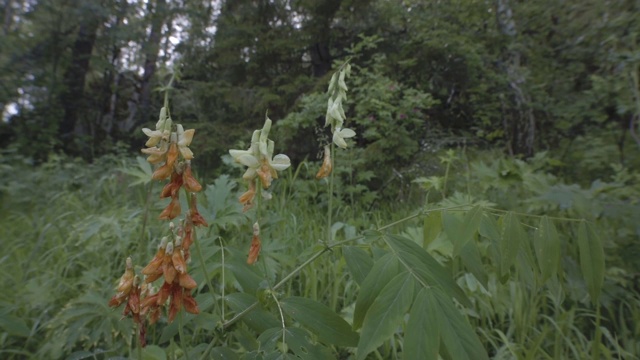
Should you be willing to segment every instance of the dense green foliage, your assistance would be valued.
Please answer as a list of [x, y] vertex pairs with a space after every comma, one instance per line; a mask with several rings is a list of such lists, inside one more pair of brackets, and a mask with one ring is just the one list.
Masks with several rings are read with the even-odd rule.
[[[0, 231], [5, 252], [0, 258], [0, 358], [138, 358], [133, 322], [107, 306], [128, 255], [139, 270], [148, 262], [167, 227], [156, 216], [168, 202], [157, 198], [161, 185], [151, 180], [152, 166], [136, 155], [144, 142], [141, 128], [152, 126], [163, 103], [159, 89], [169, 92], [173, 119], [196, 131], [194, 168], [205, 187], [197, 201], [209, 227], [198, 231], [198, 251], [190, 265], [200, 315], [182, 314], [171, 325], [165, 320], [150, 328], [142, 358], [343, 359], [482, 359], [621, 359], [640, 357], [640, 65], [638, 3], [624, 0], [514, 1], [329, 0], [265, 1], [8, 0], [0, 11], [0, 105], [4, 110], [0, 131]], [[231, 148], [247, 148], [251, 129], [258, 128], [266, 110], [274, 121], [271, 138], [277, 139], [277, 150], [290, 156], [293, 164], [270, 189], [273, 198], [261, 213], [262, 251], [256, 266], [245, 261], [256, 210], [244, 213], [237, 199], [244, 190], [240, 169], [226, 152]], [[348, 127], [357, 131], [347, 150], [335, 149], [332, 180], [315, 180], [323, 145], [332, 141], [323, 125], [327, 104], [326, 86], [333, 71], [348, 58], [352, 68], [344, 107]]]

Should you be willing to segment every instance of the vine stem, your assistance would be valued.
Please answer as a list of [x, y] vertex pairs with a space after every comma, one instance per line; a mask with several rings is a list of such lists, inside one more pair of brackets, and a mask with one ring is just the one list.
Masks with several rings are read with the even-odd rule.
[[333, 142], [331, 142], [331, 147], [330, 152], [332, 156], [330, 157], [331, 165], [331, 171], [329, 181], [328, 204], [328, 208], [327, 213], [328, 211], [327, 220], [328, 218], [327, 227], [327, 239], [326, 241], [328, 245], [332, 240], [332, 200], [334, 196], [333, 190], [334, 184], [335, 160], [336, 155], [335, 151], [335, 147]]
[[[299, 273], [303, 269], [325, 253], [330, 251], [335, 248], [347, 243], [359, 240], [365, 237], [361, 235], [352, 238], [336, 242], [330, 245], [326, 245], [323, 249], [317, 252], [282, 279], [271, 289], [276, 290], [282, 286], [288, 281]], [[422, 211], [386, 225], [377, 228], [376, 231], [381, 231], [404, 222], [429, 213], [432, 212], [458, 208], [467, 205], [461, 205], [452, 207], [431, 209], [430, 210]], [[225, 329], [239, 320], [258, 306], [259, 302], [255, 302], [246, 308], [227, 321], [223, 322], [222, 329]]]
[[184, 311], [180, 310], [179, 311], [179, 324], [178, 328], [181, 345], [182, 348], [185, 356], [185, 360], [189, 360], [188, 349], [187, 351], [185, 340], [183, 326], [184, 326], [183, 315]]

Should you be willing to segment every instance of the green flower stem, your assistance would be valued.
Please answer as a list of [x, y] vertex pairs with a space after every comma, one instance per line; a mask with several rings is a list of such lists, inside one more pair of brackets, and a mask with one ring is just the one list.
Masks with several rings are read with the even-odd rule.
[[[193, 242], [196, 247], [196, 251], [198, 255], [198, 259], [202, 268], [208, 288], [212, 298], [214, 306], [216, 303], [215, 295], [214, 293], [211, 279], [207, 271], [205, 262], [199, 242], [197, 238], [197, 232], [195, 228], [193, 230]], [[185, 189], [186, 196], [189, 209], [191, 207], [191, 194]]]
[[181, 308], [179, 311], [179, 323], [178, 328], [181, 346], [185, 356], [185, 359], [189, 359], [188, 351], [186, 346], [183, 328], [184, 327], [183, 316], [184, 311]]
[[331, 146], [331, 170], [329, 182], [328, 205], [328, 213], [327, 217], [328, 221], [327, 228], [327, 236], [326, 243], [329, 244], [332, 240], [332, 200], [334, 195], [333, 192], [334, 183], [335, 163], [335, 156], [336, 156], [334, 143], [332, 141]]

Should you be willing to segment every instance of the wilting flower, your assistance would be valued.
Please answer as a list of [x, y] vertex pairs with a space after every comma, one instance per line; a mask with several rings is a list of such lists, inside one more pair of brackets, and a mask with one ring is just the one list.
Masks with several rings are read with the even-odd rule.
[[260, 231], [258, 221], [253, 226], [253, 235], [248, 257], [247, 264], [252, 265], [257, 261], [261, 248]]
[[243, 206], [243, 212], [245, 212], [250, 209], [253, 205], [253, 201], [255, 197], [256, 193], [256, 188], [255, 183], [254, 181], [250, 181], [248, 190], [239, 197], [239, 201]]
[[321, 179], [329, 176], [332, 170], [332, 165], [331, 154], [329, 145], [325, 145], [324, 150], [324, 155], [323, 162], [321, 167], [316, 175], [316, 179]]
[[145, 333], [145, 328], [143, 319], [141, 315], [140, 299], [141, 297], [141, 289], [139, 277], [135, 275], [131, 258], [130, 257], [126, 259], [126, 265], [125, 272], [120, 279], [117, 289], [116, 295], [111, 298], [108, 304], [111, 307], [117, 307], [124, 303], [123, 317], [131, 316], [134, 322], [138, 324], [139, 334], [139, 340], [142, 347], [146, 346]]
[[197, 208], [197, 203], [195, 194], [192, 194], [191, 199], [190, 208], [190, 212], [189, 214], [192, 224], [196, 226], [203, 226], [208, 227], [208, 224], [199, 212]]
[[187, 191], [192, 192], [198, 192], [202, 190], [201, 184], [193, 177], [191, 167], [190, 161], [186, 161], [186, 164], [183, 171], [182, 177], [184, 186]]
[[252, 144], [248, 150], [229, 150], [229, 152], [236, 162], [240, 163], [248, 167], [243, 176], [244, 179], [250, 181], [259, 176], [264, 188], [270, 187], [272, 180], [277, 178], [277, 171], [281, 171], [287, 169], [291, 164], [288, 156], [281, 154], [273, 156], [274, 148], [274, 142], [268, 139], [268, 135], [272, 124], [272, 122], [267, 116], [263, 129], [254, 131], [252, 138]]

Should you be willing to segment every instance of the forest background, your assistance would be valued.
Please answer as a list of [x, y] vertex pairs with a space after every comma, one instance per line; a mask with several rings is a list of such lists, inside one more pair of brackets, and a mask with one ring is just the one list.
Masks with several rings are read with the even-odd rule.
[[[193, 337], [188, 343], [178, 341], [178, 327], [161, 322], [143, 356], [153, 358], [223, 354], [230, 356], [269, 355], [268, 344], [278, 353], [305, 356], [266, 341], [267, 325], [242, 322], [229, 332], [220, 331], [226, 305], [228, 313], [240, 313], [267, 283], [279, 280], [306, 260], [323, 235], [329, 198], [339, 201], [331, 240], [346, 240], [368, 229], [379, 229], [416, 211], [434, 211], [395, 227], [394, 232], [417, 242], [446, 268], [474, 305], [460, 307], [485, 351], [495, 358], [635, 358], [640, 353], [640, 61], [640, 3], [632, 0], [442, 1], [326, 0], [181, 1], [161, 0], [4, 0], [1, 12], [0, 63], [0, 210], [1, 240], [0, 353], [4, 357], [135, 357], [130, 322], [106, 306], [128, 255], [136, 254], [141, 267], [156, 247], [159, 234], [150, 229], [163, 203], [152, 196], [151, 167], [137, 157], [145, 139], [141, 129], [155, 124], [167, 90], [174, 120], [197, 130], [192, 145], [194, 170], [205, 187], [203, 213], [212, 226], [201, 236], [207, 265], [193, 264], [202, 314], [179, 325]], [[244, 265], [251, 225], [236, 199], [243, 185], [227, 149], [248, 147], [252, 130], [261, 128], [266, 111], [275, 122], [270, 136], [294, 164], [277, 183], [267, 233], [273, 240], [264, 254], [265, 267]], [[308, 265], [279, 295], [311, 298], [352, 323], [366, 275], [393, 243], [379, 237], [380, 249], [359, 242]], [[336, 191], [327, 197], [325, 184], [314, 179], [328, 135], [323, 134], [329, 78], [348, 58], [353, 68], [345, 108], [348, 126], [358, 132], [347, 151], [336, 154]], [[533, 270], [513, 268], [506, 277], [490, 247], [495, 219], [496, 239], [503, 237], [513, 214], [524, 231], [517, 230], [530, 252], [518, 253]], [[557, 218], [559, 259], [549, 273], [538, 257], [538, 216]], [[286, 324], [310, 332], [300, 337], [337, 358], [356, 356], [355, 345], [339, 347], [303, 319], [288, 316]], [[403, 358], [407, 322], [396, 318], [385, 338], [376, 343], [371, 358]], [[467, 234], [478, 246], [477, 263], [462, 257], [452, 231], [480, 208], [484, 220]], [[605, 268], [592, 272], [577, 239], [594, 232], [604, 252]], [[281, 320], [274, 302], [264, 303], [264, 321]], [[587, 234], [569, 223], [585, 219], [591, 231]], [[244, 294], [224, 299], [219, 290]], [[453, 351], [443, 339], [444, 358]], [[216, 286], [205, 284], [210, 275]]]

